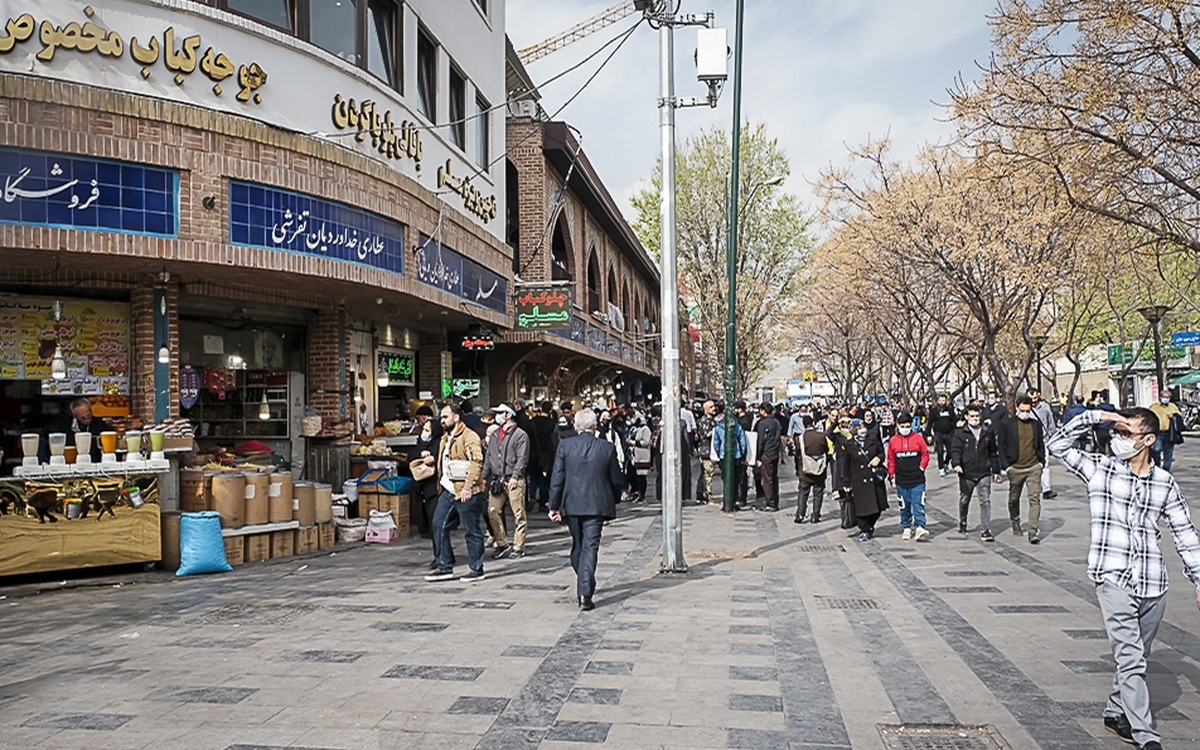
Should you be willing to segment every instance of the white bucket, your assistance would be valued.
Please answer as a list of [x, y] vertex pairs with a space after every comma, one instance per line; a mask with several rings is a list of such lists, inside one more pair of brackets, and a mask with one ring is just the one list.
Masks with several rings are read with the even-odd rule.
[[345, 481], [343, 485], [343, 491], [346, 497], [349, 502], [356, 502], [358, 498], [357, 485], [357, 479], [351, 479]]

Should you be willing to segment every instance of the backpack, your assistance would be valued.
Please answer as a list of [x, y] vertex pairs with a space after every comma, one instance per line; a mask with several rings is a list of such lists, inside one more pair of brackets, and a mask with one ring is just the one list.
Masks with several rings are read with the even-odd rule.
[[817, 476], [821, 475], [825, 472], [827, 460], [827, 455], [823, 454], [819, 456], [811, 456], [802, 450], [801, 453], [801, 468], [803, 473], [812, 476]]

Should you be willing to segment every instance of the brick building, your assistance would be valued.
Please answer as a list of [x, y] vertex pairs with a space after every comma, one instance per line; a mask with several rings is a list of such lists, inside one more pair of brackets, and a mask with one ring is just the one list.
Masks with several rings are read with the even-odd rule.
[[[332, 421], [390, 419], [476, 378], [485, 402], [503, 390], [456, 354], [465, 335], [512, 326], [514, 253], [504, 240], [506, 208], [503, 107], [505, 92], [504, 0], [378, 0], [333, 4], [304, 0], [108, 0], [90, 5], [62, 0], [11, 2], [0, 47], [0, 345], [3, 417], [26, 430], [55, 420], [75, 394], [103, 395], [106, 413], [157, 421], [182, 415], [195, 423], [202, 446], [255, 438], [297, 456], [299, 420], [310, 406]], [[181, 408], [180, 372], [203, 379], [195, 405]]]

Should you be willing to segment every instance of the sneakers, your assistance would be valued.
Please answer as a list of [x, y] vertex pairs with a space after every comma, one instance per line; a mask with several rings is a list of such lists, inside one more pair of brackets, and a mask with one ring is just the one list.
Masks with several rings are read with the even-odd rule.
[[927, 541], [929, 537], [929, 532], [923, 527], [918, 527], [913, 534], [913, 541], [920, 542]]
[[525, 550], [513, 550], [511, 554], [509, 555], [510, 559], [518, 559], [525, 558], [526, 554]]
[[958, 533], [962, 534], [966, 534], [968, 529], [966, 523], [960, 523], [958, 527]]
[[803, 516], [798, 515], [794, 517], [794, 523], [799, 524], [803, 524], [807, 523], [807, 518]]
[[1135, 744], [1132, 734], [1131, 726], [1125, 714], [1122, 714], [1115, 717], [1108, 716], [1104, 716], [1103, 721], [1105, 729], [1118, 737], [1120, 740], [1129, 744]]
[[1030, 544], [1034, 545], [1038, 545], [1041, 541], [1036, 529], [1030, 529], [1028, 536], [1028, 540]]
[[913, 537], [913, 530], [907, 527], [903, 529], [901, 538], [905, 541], [911, 540]]
[[982, 541], [987, 542], [991, 542], [995, 540], [995, 537], [988, 530], [984, 530], [980, 537]]
[[1161, 743], [1155, 740], [1153, 740], [1139, 746], [1140, 750], [1163, 750]]
[[511, 547], [507, 546], [497, 547], [491, 555], [492, 559], [501, 559], [505, 557], [509, 554]]
[[1058, 493], [1052, 490], [1047, 491], [1043, 492], [1042, 499], [1053, 499], [1057, 497]]
[[425, 576], [424, 575], [424, 580], [428, 582], [436, 582], [452, 580], [457, 576], [451, 571], [436, 571]]
[[470, 583], [483, 581], [486, 577], [486, 573], [482, 569], [477, 571], [472, 570], [467, 574], [459, 578], [460, 582]]
[[1015, 536], [1020, 536], [1023, 532], [1021, 524], [1018, 520], [1012, 520], [1012, 531]]
[[947, 469], [943, 468], [942, 467], [939, 471], [939, 476], [944, 478], [947, 474]]
[[868, 541], [871, 537], [869, 533], [865, 531], [861, 531], [858, 536], [859, 541], [863, 542]]

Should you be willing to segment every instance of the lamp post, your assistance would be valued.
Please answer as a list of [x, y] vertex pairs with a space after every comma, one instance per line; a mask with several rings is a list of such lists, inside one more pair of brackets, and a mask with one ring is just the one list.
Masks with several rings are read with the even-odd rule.
[[1042, 391], [1042, 349], [1049, 339], [1048, 335], [1043, 334], [1031, 337], [1036, 349], [1036, 361], [1037, 373], [1036, 386], [1039, 393]]
[[[1139, 312], [1151, 326], [1153, 334], [1156, 372], [1159, 392], [1167, 387], [1164, 375], [1164, 366], [1162, 356], [1160, 326], [1162, 320], [1171, 308], [1163, 305], [1140, 307]], [[1157, 393], [1152, 395], [1157, 398]]]

